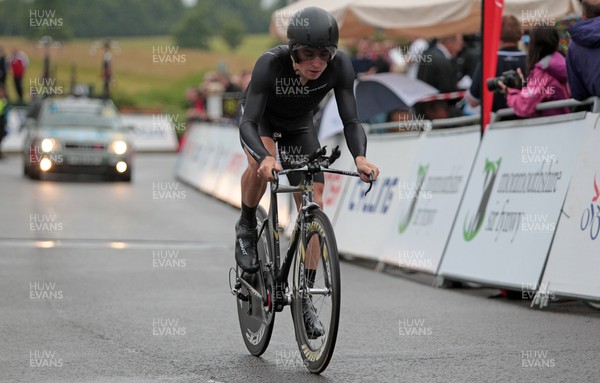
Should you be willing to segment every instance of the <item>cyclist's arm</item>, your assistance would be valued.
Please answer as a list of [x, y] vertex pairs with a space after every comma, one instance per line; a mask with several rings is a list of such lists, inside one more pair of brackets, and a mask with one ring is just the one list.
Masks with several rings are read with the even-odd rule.
[[364, 157], [366, 154], [367, 141], [365, 132], [358, 118], [355, 98], [353, 90], [354, 84], [354, 71], [350, 60], [348, 56], [339, 52], [335, 59], [336, 63], [336, 74], [337, 78], [336, 85], [334, 90], [336, 98], [339, 114], [342, 120], [344, 127], [344, 134], [349, 149], [354, 159], [361, 156]]
[[271, 155], [262, 143], [258, 130], [258, 125], [263, 115], [267, 102], [272, 74], [275, 69], [274, 57], [271, 53], [267, 52], [260, 57], [257, 61], [254, 68], [251, 81], [246, 98], [246, 102], [242, 110], [242, 117], [239, 128], [240, 130], [240, 138], [243, 148], [247, 149], [254, 159], [260, 164], [264, 158]]

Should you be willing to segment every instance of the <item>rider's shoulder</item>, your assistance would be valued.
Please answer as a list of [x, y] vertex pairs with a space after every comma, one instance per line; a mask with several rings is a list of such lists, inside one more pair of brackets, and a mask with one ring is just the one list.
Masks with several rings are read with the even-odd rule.
[[352, 63], [350, 58], [348, 54], [342, 51], [338, 51], [335, 56], [331, 63], [333, 70], [338, 76], [343, 77], [348, 76], [354, 79], [354, 73]]
[[258, 61], [265, 63], [278, 63], [284, 60], [289, 59], [290, 55], [288, 45], [280, 45], [266, 51], [259, 57]]
[[350, 57], [347, 53], [342, 51], [338, 51], [332, 61], [332, 64], [336, 67], [342, 67], [352, 66], [352, 63]]

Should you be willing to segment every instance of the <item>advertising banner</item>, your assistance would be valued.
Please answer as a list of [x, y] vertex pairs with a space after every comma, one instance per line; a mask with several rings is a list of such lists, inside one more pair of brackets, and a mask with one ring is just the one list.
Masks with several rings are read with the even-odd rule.
[[385, 245], [379, 259], [393, 265], [435, 274], [452, 228], [480, 141], [480, 126], [473, 127], [447, 131], [441, 130], [428, 132], [422, 145], [417, 153], [411, 169], [409, 178], [399, 183], [397, 189], [398, 204], [394, 204], [391, 214], [396, 219], [388, 229], [388, 237], [384, 240]]
[[199, 188], [201, 177], [207, 164], [207, 150], [209, 133], [211, 129], [209, 126], [197, 124], [189, 127], [185, 144], [180, 153], [176, 166], [175, 173], [178, 178], [187, 183], [197, 188]]
[[402, 201], [399, 197], [399, 188], [402, 183], [410, 182], [412, 178], [413, 161], [417, 152], [423, 143], [424, 137], [418, 133], [406, 133], [408, 134], [376, 135], [369, 135], [368, 160], [379, 167], [380, 175], [371, 192], [365, 196], [366, 189], [370, 186], [357, 178], [352, 178], [347, 181], [346, 189], [340, 202], [339, 211], [334, 224], [339, 251], [346, 254], [378, 259], [389, 235], [388, 227], [397, 226], [397, 212]]
[[545, 296], [560, 295], [600, 300], [600, 149], [600, 114], [588, 114], [586, 121], [586, 130], [579, 156], [566, 198], [555, 236], [539, 290]]
[[481, 144], [438, 274], [442, 276], [504, 287], [528, 289], [539, 282], [576, 160], [581, 145], [584, 129], [583, 113], [495, 124], [486, 133]]
[[176, 134], [176, 130], [185, 130], [185, 121], [179, 121], [180, 117], [177, 115], [159, 114], [149, 115], [122, 114], [122, 121], [124, 126], [133, 126], [133, 134], [132, 136], [134, 148], [138, 151], [176, 151], [178, 146], [178, 142]]
[[[247, 166], [247, 158], [240, 144], [238, 131], [234, 126], [206, 124], [196, 124], [190, 127], [186, 143], [179, 156], [175, 171], [176, 177], [196, 188], [206, 193], [237, 207], [240, 207], [241, 197], [241, 177]], [[278, 200], [280, 225], [285, 227], [289, 221], [291, 202], [291, 196], [286, 194], [280, 194]], [[260, 203], [267, 211], [269, 207], [269, 195], [268, 188]], [[287, 184], [284, 178], [282, 184]]]

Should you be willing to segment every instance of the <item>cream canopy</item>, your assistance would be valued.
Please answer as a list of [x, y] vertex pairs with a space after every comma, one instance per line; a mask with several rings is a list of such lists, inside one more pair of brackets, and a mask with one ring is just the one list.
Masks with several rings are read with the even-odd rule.
[[[286, 37], [286, 29], [289, 18], [298, 10], [306, 7], [315, 6], [325, 9], [333, 15], [338, 22], [341, 37], [355, 37], [368, 36], [379, 30], [390, 36], [400, 36], [410, 38], [425, 37], [441, 37], [457, 33], [475, 33], [480, 31], [481, 23], [481, 0], [300, 0], [274, 12], [271, 19], [270, 32], [285, 41]], [[533, 18], [537, 17], [554, 18], [562, 16], [579, 8], [577, 0], [505, 0], [505, 13], [510, 13], [520, 18]]]

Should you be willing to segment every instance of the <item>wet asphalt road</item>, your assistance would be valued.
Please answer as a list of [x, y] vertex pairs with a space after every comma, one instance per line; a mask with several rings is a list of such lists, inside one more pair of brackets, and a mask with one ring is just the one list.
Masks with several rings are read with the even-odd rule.
[[234, 299], [228, 291], [228, 270], [233, 264], [233, 227], [237, 217], [236, 210], [173, 179], [175, 155], [138, 155], [133, 184], [104, 182], [91, 178], [63, 178], [34, 182], [21, 177], [21, 159], [15, 156], [0, 161], [0, 355], [0, 381], [5, 382], [592, 382], [600, 382], [600, 313], [576, 301], [557, 303], [542, 311], [529, 308], [529, 303], [488, 298], [498, 291], [485, 289], [439, 289], [431, 287], [431, 277], [375, 272], [370, 264], [342, 262], [342, 306], [340, 330], [335, 354], [327, 370], [320, 377], [309, 374], [303, 369], [293, 334], [291, 317], [288, 308], [278, 315], [269, 350], [259, 359], [246, 353], [238, 325]]

